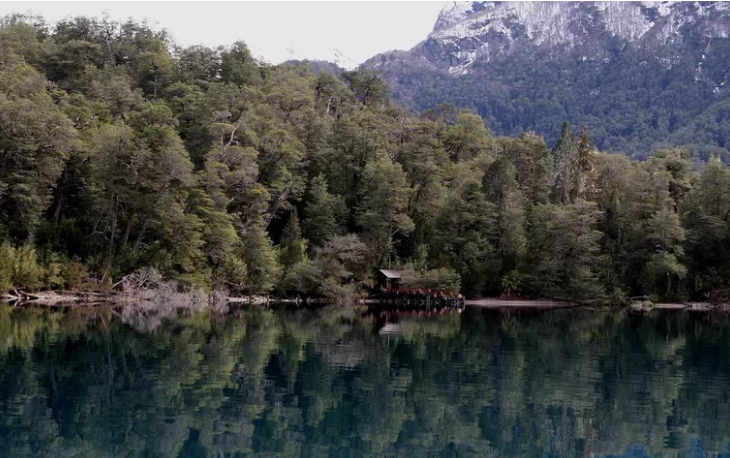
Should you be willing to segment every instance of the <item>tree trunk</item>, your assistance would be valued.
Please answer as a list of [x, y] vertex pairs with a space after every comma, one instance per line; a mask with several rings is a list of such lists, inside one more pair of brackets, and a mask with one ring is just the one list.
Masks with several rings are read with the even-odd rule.
[[65, 164], [63, 173], [60, 181], [56, 188], [55, 193], [54, 223], [57, 225], [59, 223], [64, 201], [64, 197], [63, 192], [66, 182], [68, 173], [68, 166]]
[[133, 224], [133, 219], [131, 215], [127, 220], [126, 222], [126, 226], [124, 238], [124, 244], [128, 243], [131, 232], [131, 231]]
[[117, 227], [117, 217], [118, 195], [115, 194], [113, 198], [112, 211], [112, 216], [111, 233], [109, 246], [108, 251], [105, 271], [102, 277], [102, 280], [105, 280], [108, 274], [110, 273], [113, 262], [113, 252]]

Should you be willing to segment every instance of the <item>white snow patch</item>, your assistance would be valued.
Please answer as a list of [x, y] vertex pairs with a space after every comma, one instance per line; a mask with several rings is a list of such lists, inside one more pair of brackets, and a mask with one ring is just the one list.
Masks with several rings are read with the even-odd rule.
[[470, 65], [474, 63], [476, 59], [477, 53], [476, 51], [469, 52], [459, 51], [456, 56], [462, 63], [455, 66], [449, 68], [449, 73], [453, 75], [463, 75], [467, 73], [467, 69]]
[[472, 10], [472, 2], [468, 1], [447, 1], [439, 14], [435, 27], [436, 29], [441, 28], [462, 20], [467, 17]]
[[659, 16], [664, 17], [670, 15], [672, 11], [672, 6], [680, 2], [674, 1], [643, 1], [642, 4], [645, 8], [656, 8]]
[[[450, 46], [454, 46], [461, 51], [449, 54], [457, 64], [451, 67], [452, 73], [461, 73], [476, 60], [488, 60], [498, 53], [517, 47], [513, 44], [520, 39], [529, 40], [533, 45], [562, 46], [573, 47], [586, 40], [585, 35], [604, 31], [629, 42], [640, 40], [649, 34], [661, 43], [680, 42], [683, 38], [680, 31], [682, 27], [713, 11], [730, 10], [730, 2], [698, 2], [694, 5], [676, 1], [659, 1], [627, 2], [609, 1], [587, 2], [487, 2], [476, 12], [473, 7], [473, 3], [460, 1], [446, 3], [429, 38]], [[727, 37], [730, 33], [727, 21], [721, 21], [703, 30], [708, 37]], [[649, 8], [654, 12], [654, 21], [650, 20]], [[665, 62], [671, 68], [672, 62]]]

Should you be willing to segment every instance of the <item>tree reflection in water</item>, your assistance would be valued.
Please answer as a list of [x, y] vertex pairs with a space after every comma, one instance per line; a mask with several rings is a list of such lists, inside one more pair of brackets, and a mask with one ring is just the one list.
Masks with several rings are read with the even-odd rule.
[[400, 315], [364, 308], [323, 307], [318, 309], [240, 308], [224, 316], [207, 311], [176, 317], [151, 314], [147, 324], [141, 314], [125, 316], [111, 309], [50, 309], [0, 307], [0, 457], [275, 457], [639, 457], [730, 457], [730, 335], [727, 317], [676, 311], [634, 315], [625, 312], [568, 310], [507, 312], [475, 309], [429, 316]]

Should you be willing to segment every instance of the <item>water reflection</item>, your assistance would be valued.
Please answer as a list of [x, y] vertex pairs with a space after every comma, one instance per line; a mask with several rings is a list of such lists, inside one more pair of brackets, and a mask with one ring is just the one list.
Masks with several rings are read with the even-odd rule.
[[0, 457], [384, 457], [730, 457], [730, 335], [727, 317], [672, 311], [639, 316], [626, 313], [566, 310], [509, 312], [469, 309], [463, 312], [417, 316], [360, 308], [244, 308], [221, 317], [208, 311], [175, 318], [151, 314], [147, 324], [142, 315], [127, 316], [110, 308], [56, 309], [0, 307]]

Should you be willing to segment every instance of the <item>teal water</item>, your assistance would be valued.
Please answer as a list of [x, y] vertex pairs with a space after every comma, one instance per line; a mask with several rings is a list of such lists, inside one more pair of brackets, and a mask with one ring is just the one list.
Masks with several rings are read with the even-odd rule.
[[467, 308], [464, 312], [427, 317], [385, 315], [373, 310], [329, 307], [313, 310], [245, 308], [220, 317], [208, 312], [174, 319], [105, 309], [57, 310], [0, 306], [0, 457], [582, 457], [730, 457], [730, 317], [678, 311], [653, 312], [645, 316], [626, 313], [570, 310], [505, 312]]

